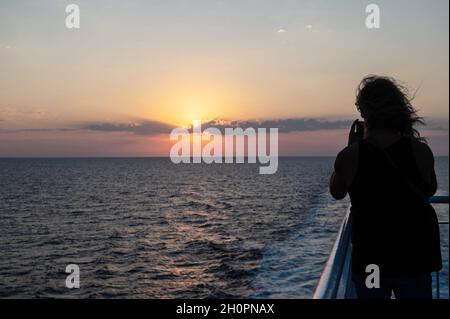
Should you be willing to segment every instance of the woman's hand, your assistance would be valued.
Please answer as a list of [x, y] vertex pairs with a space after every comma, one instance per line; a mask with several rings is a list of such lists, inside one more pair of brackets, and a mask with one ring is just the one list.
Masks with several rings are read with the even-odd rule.
[[351, 128], [349, 135], [348, 141], [348, 145], [354, 144], [355, 143], [363, 139], [364, 137], [364, 122], [357, 120], [355, 120], [352, 125]]

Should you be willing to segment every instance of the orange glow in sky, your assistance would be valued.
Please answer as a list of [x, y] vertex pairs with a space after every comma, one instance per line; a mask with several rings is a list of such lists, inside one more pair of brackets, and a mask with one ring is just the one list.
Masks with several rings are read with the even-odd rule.
[[[365, 25], [365, 3], [352, 1], [293, 1], [286, 5], [274, 0], [260, 1], [168, 1], [158, 2], [137, 0], [132, 3], [117, 1], [109, 3], [106, 11], [103, 2], [81, 1], [81, 29], [67, 30], [64, 24], [66, 2], [44, 1], [40, 2], [0, 1], [0, 156], [64, 155], [78, 149], [73, 155], [91, 153], [81, 145], [91, 145], [93, 154], [109, 144], [115, 150], [105, 152], [112, 155], [149, 154], [164, 154], [166, 148], [156, 135], [117, 129], [121, 126], [149, 121], [181, 127], [189, 127], [193, 120], [227, 120], [234, 121], [318, 118], [323, 119], [353, 119], [359, 116], [354, 105], [356, 87], [361, 79], [368, 74], [390, 75], [402, 81], [417, 95], [413, 103], [424, 117], [444, 122], [440, 132], [448, 135], [449, 97], [449, 54], [448, 1], [437, 0], [425, 1], [420, 0], [378, 1], [383, 11], [389, 13], [380, 30], [368, 30]], [[321, 146], [302, 143], [307, 149], [298, 152], [291, 142], [294, 134], [285, 143], [293, 145], [291, 150], [281, 147], [285, 154], [330, 154], [345, 143], [345, 139], [332, 138], [333, 146], [327, 144], [327, 153]], [[87, 123], [96, 123], [97, 130], [79, 129]], [[324, 143], [319, 133], [311, 131], [313, 141]], [[64, 145], [71, 144], [81, 147], [67, 150]], [[116, 141], [107, 142], [107, 136]]]

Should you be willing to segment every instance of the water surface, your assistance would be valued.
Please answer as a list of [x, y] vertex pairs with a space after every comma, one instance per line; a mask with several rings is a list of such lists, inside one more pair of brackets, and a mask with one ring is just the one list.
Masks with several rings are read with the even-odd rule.
[[[335, 202], [328, 194], [327, 185], [333, 162], [333, 158], [281, 158], [277, 174], [268, 176], [258, 175], [258, 165], [174, 165], [167, 159], [148, 158], [134, 159], [0, 159], [0, 252], [0, 297], [167, 298], [220, 298], [224, 297], [279, 298], [310, 298], [333, 243], [349, 201]], [[72, 263], [80, 265], [81, 289], [70, 290], [65, 287], [65, 266]], [[436, 160], [441, 193], [448, 194], [448, 158], [441, 158]], [[444, 229], [446, 270], [440, 278], [448, 282], [448, 225]], [[448, 204], [438, 212], [448, 221]], [[448, 288], [446, 284], [444, 294], [448, 298]]]

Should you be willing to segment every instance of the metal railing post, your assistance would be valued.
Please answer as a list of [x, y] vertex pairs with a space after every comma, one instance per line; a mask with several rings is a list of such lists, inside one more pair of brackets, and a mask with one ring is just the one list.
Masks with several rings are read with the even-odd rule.
[[437, 292], [437, 299], [440, 299], [440, 286], [439, 271], [437, 271], [436, 274], [436, 278], [437, 284], [436, 282]]

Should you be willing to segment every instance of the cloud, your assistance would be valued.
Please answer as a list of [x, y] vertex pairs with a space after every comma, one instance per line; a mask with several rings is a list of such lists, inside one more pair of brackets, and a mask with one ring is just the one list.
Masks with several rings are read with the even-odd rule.
[[[280, 133], [302, 132], [309, 131], [316, 131], [350, 129], [354, 119], [332, 120], [328, 120], [309, 118], [292, 118], [288, 119], [268, 120], [259, 121], [255, 120], [245, 121], [234, 121], [214, 120], [202, 123], [202, 129], [213, 127], [218, 128], [223, 134], [226, 128], [240, 128], [244, 129], [249, 128], [264, 128], [268, 129], [277, 127]], [[426, 125], [416, 127], [419, 129], [437, 131], [448, 131], [449, 128], [448, 121], [435, 119], [426, 120]]]
[[441, 119], [431, 119], [425, 118], [425, 126], [423, 126], [424, 129], [433, 130], [449, 130], [449, 123], [448, 119], [443, 120]]
[[[70, 128], [24, 128], [22, 129], [0, 129], [0, 133], [15, 133], [34, 132], [38, 133], [43, 132], [65, 132], [78, 131], [78, 129]], [[0, 121], [2, 121], [1, 118]]]
[[27, 118], [34, 119], [42, 118], [45, 114], [43, 111], [36, 109], [29, 108], [25, 107], [13, 107], [2, 105], [0, 105], [0, 114], [1, 118], [3, 121], [7, 121], [22, 120]]
[[[247, 128], [264, 128], [268, 129], [277, 127], [280, 133], [302, 132], [306, 132], [349, 129], [354, 119], [331, 120], [308, 118], [289, 118], [287, 119], [249, 120], [241, 121], [216, 119], [201, 123], [202, 130], [209, 128], [218, 128], [223, 134], [226, 128], [241, 128], [245, 130]], [[13, 129], [0, 129], [0, 133], [45, 132], [67, 132], [85, 130], [96, 132], [121, 132], [144, 136], [150, 136], [164, 134], [169, 134], [175, 127], [174, 125], [152, 120], [140, 120], [133, 122], [94, 122], [77, 124], [66, 127], [27, 128]], [[418, 129], [432, 131], [448, 131], [449, 127], [448, 120], [428, 118], [425, 126], [419, 126]], [[189, 130], [192, 131], [192, 124]], [[0, 118], [0, 122], [5, 119]]]
[[214, 127], [219, 129], [222, 133], [227, 128], [240, 128], [244, 129], [249, 128], [264, 128], [268, 129], [277, 127], [280, 133], [284, 133], [308, 131], [330, 130], [345, 129], [349, 128], [353, 120], [323, 120], [315, 119], [293, 118], [291, 119], [268, 120], [260, 121], [233, 121], [213, 120], [202, 124], [202, 128]]
[[[211, 127], [218, 128], [223, 134], [226, 128], [240, 128], [244, 129], [249, 128], [278, 128], [280, 133], [284, 133], [304, 131], [331, 130], [348, 128], [351, 124], [352, 120], [344, 120], [336, 121], [312, 119], [291, 119], [269, 120], [259, 121], [255, 120], [241, 121], [230, 121], [217, 119], [202, 123], [202, 130]], [[101, 122], [86, 123], [78, 124], [72, 127], [62, 128], [32, 128], [4, 130], [0, 130], [0, 132], [5, 133], [34, 132], [62, 132], [82, 130], [86, 130], [98, 132], [123, 132], [147, 136], [163, 134], [169, 134], [176, 126], [156, 121], [148, 120], [139, 120], [141, 121], [123, 123]]]
[[[227, 128], [240, 128], [244, 129], [249, 128], [278, 128], [280, 133], [284, 133], [304, 131], [332, 130], [339, 129], [346, 129], [350, 127], [352, 120], [338, 120], [334, 121], [330, 120], [308, 119], [303, 119], [298, 119], [263, 120], [263, 121], [252, 120], [244, 121], [232, 121], [217, 119], [201, 123], [202, 129], [213, 127], [219, 129], [222, 133]], [[110, 123], [106, 122], [88, 123], [78, 125], [79, 129], [102, 132], [126, 132], [138, 135], [150, 135], [169, 134], [176, 126], [156, 121], [146, 120], [142, 120], [132, 123]], [[190, 130], [193, 129], [191, 124]]]
[[174, 126], [164, 123], [156, 121], [147, 120], [143, 120], [135, 123], [91, 123], [83, 124], [79, 126], [81, 129], [102, 132], [124, 132], [133, 133], [139, 135], [150, 135], [169, 134], [174, 127]]

